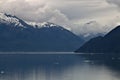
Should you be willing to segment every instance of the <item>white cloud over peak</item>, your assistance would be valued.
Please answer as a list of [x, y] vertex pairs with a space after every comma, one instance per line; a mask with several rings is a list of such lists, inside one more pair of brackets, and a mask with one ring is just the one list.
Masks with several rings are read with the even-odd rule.
[[56, 23], [60, 22], [62, 24], [66, 23], [68, 20], [65, 14], [61, 13], [61, 11], [57, 9], [46, 4], [44, 4], [44, 0], [42, 1], [43, 0], [38, 1], [40, 0], [33, 0], [35, 1], [31, 0], [6, 0], [6, 1], [4, 0], [2, 2], [1, 0], [0, 11], [2, 12], [9, 13], [17, 16], [27, 21], [34, 22], [40, 22], [51, 21]]
[[[96, 21], [102, 25], [112, 25], [112, 26], [118, 23], [119, 23], [119, 15], [120, 17], [119, 11], [118, 11], [116, 6], [111, 4], [111, 3], [115, 4], [119, 6], [120, 2], [119, 0], [84, 0], [0, 0], [0, 12], [3, 12], [12, 14], [17, 16], [25, 20], [25, 21], [34, 22], [52, 22], [57, 24], [60, 25], [70, 28], [75, 32], [78, 33], [80, 33], [80, 30], [83, 30], [84, 32], [82, 25], [83, 24], [93, 20]], [[93, 30], [97, 32], [98, 30], [100, 28], [101, 29], [103, 28], [104, 30], [101, 30], [102, 31], [100, 32], [106, 31], [103, 27], [106, 27], [104, 26], [100, 26], [98, 27], [89, 27], [87, 28], [91, 28], [90, 31], [93, 28], [95, 29]], [[95, 26], [97, 25], [92, 25]]]

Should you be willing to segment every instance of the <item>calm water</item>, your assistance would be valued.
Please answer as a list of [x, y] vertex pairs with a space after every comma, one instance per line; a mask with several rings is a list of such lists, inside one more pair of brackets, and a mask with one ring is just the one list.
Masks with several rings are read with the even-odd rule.
[[110, 55], [98, 54], [97, 55], [93, 54], [84, 54], [66, 53], [57, 53], [59, 54], [53, 53], [45, 53], [43, 54], [39, 53], [35, 53], [35, 54], [31, 52], [32, 53], [1, 53], [0, 56], [0, 80], [120, 80], [119, 74], [120, 76], [119, 70], [120, 66], [118, 65], [120, 64], [119, 59], [120, 59], [119, 56]]

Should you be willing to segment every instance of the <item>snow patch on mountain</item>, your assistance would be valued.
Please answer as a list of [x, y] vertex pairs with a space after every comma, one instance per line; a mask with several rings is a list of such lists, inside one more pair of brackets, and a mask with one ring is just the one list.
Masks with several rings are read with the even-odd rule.
[[4, 24], [9, 25], [13, 27], [19, 27], [24, 28], [28, 28], [28, 26], [34, 28], [39, 28], [37, 29], [44, 28], [57, 28], [61, 30], [65, 30], [64, 29], [71, 31], [71, 28], [59, 26], [59, 25], [49, 22], [35, 23], [37, 22], [28, 22], [21, 19], [20, 19], [14, 15], [3, 13], [0, 12], [0, 24]]
[[62, 30], [66, 29], [70, 31], [71, 29], [66, 28], [53, 23], [49, 22], [36, 23], [34, 22], [25, 22], [28, 24], [34, 27], [35, 28], [40, 28], [38, 29], [43, 28], [58, 28]]
[[1, 24], [14, 25], [14, 27], [20, 27], [27, 28], [23, 25], [22, 25], [20, 21], [19, 22], [19, 18], [18, 20], [15, 16], [2, 13], [0, 13], [0, 22]]
[[31, 25], [36, 28], [37, 25], [39, 27], [37, 28], [45, 27], [49, 27], [47, 28], [54, 27], [60, 27], [60, 26], [53, 23], [47, 22], [40, 23], [30, 22], [26, 22], [30, 25]]

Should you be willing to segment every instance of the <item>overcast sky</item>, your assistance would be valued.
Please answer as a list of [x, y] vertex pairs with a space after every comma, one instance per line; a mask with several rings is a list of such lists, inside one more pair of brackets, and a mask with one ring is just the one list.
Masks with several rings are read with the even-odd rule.
[[[83, 24], [87, 23], [91, 21], [95, 22], [90, 27], [89, 29], [87, 25], [88, 32], [89, 30], [94, 31], [100, 32], [99, 31], [103, 32], [108, 30], [112, 28], [116, 25], [119, 24], [120, 20], [120, 9], [119, 11], [120, 4], [120, 0], [0, 0], [0, 12], [9, 13], [17, 16], [25, 20], [25, 21], [34, 22], [46, 22], [46, 21], [55, 23], [60, 25], [65, 26], [74, 30], [77, 32], [81, 32], [81, 30], [84, 32], [83, 30], [87, 28], [81, 29], [83, 28]], [[98, 25], [99, 26], [94, 26], [94, 25]]]

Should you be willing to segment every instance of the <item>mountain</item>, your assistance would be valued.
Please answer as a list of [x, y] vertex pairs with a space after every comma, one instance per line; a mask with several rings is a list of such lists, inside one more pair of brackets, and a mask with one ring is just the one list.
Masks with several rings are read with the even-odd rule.
[[31, 25], [27, 23], [21, 19], [15, 16], [10, 15], [2, 13], [0, 13], [0, 50], [1, 52], [8, 51], [6, 52], [15, 51], [39, 51], [41, 52], [54, 51], [52, 52], [57, 51], [63, 52], [66, 51], [73, 51], [81, 46], [84, 42], [81, 38], [77, 36], [70, 31], [60, 26], [53, 23], [47, 22], [42, 23], [38, 24]]
[[92, 39], [86, 43], [81, 47], [77, 50], [74, 52], [78, 52], [93, 53], [120, 53], [120, 26], [117, 26], [116, 28], [111, 31], [106, 35], [103, 37], [100, 36]]

